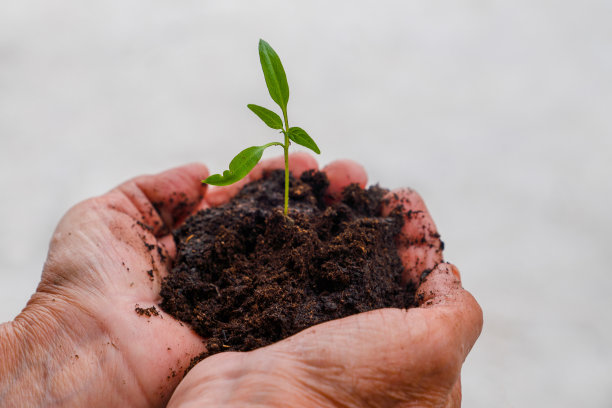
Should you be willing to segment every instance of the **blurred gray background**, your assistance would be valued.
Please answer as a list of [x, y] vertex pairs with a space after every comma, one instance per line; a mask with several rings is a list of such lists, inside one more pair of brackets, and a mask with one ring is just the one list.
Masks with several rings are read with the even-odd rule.
[[247, 102], [272, 107], [259, 65], [256, 41], [264, 37], [281, 56], [289, 77], [291, 122], [303, 126], [321, 146], [320, 164], [347, 157], [364, 164], [372, 181], [388, 187], [411, 186], [423, 195], [447, 245], [446, 258], [459, 266], [465, 287], [474, 294], [484, 309], [485, 327], [463, 370], [464, 407], [612, 407], [612, 281], [609, 257], [612, 193], [612, 4], [609, 0], [423, 1], [209, 1], [109, 0], [102, 2], [21, 0], [0, 2], [0, 322], [16, 317], [37, 285], [50, 236], [63, 213], [80, 200], [103, 193], [128, 178], [193, 161], [204, 161], [212, 171], [222, 170], [240, 147], [268, 142], [275, 134], [246, 109]]

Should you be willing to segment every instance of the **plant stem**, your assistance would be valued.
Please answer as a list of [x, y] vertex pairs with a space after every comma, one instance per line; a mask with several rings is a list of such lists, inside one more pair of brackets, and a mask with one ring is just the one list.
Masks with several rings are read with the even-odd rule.
[[286, 109], [283, 109], [284, 120], [285, 124], [284, 141], [284, 151], [285, 173], [285, 183], [284, 206], [284, 215], [287, 216], [288, 214], [289, 190], [289, 160], [288, 153], [290, 142], [288, 135], [289, 126], [288, 121]]

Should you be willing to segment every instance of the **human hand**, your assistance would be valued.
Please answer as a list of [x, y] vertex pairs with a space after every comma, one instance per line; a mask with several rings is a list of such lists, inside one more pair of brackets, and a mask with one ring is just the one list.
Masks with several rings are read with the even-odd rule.
[[203, 165], [192, 164], [152, 176], [143, 176], [127, 182], [106, 194], [78, 204], [64, 216], [53, 235], [41, 282], [26, 308], [14, 321], [0, 327], [0, 406], [109, 406], [152, 407], [165, 405], [193, 356], [204, 350], [201, 339], [187, 327], [155, 307], [161, 300], [159, 296], [161, 278], [166, 275], [175, 253], [174, 243], [170, 232], [201, 204], [205, 189], [201, 182], [209, 173]]
[[[413, 190], [399, 190], [389, 194], [385, 213], [399, 205], [403, 206], [406, 223], [397, 241], [400, 254], [406, 268], [404, 278], [419, 283], [422, 271], [432, 270], [420, 284], [417, 294], [418, 307], [406, 310], [394, 309], [377, 310], [317, 325], [275, 344], [246, 353], [226, 352], [209, 357], [194, 367], [178, 386], [167, 407], [184, 408], [204, 406], [277, 407], [295, 406], [304, 407], [455, 407], [461, 404], [460, 369], [467, 355], [480, 333], [482, 325], [482, 311], [472, 296], [462, 288], [458, 271], [453, 265], [442, 263], [442, 246], [434, 224], [421, 198]], [[324, 169], [330, 179], [332, 193], [337, 191], [352, 181], [365, 186], [365, 174], [360, 166], [347, 160], [333, 164]], [[236, 190], [226, 188], [210, 192], [216, 205], [228, 200]]]

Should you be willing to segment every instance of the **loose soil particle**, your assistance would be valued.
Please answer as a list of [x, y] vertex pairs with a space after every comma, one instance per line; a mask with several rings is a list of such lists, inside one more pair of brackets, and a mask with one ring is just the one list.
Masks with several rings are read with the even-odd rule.
[[267, 172], [261, 180], [246, 185], [232, 201], [225, 205], [201, 211], [193, 216], [175, 233], [178, 255], [174, 268], [161, 285], [162, 309], [189, 325], [206, 341], [207, 351], [198, 360], [222, 351], [247, 351], [273, 343], [313, 325], [358, 313], [386, 307], [408, 308], [414, 305], [415, 288], [401, 283], [402, 265], [397, 253], [394, 239], [404, 223], [399, 208], [386, 217], [380, 215], [382, 197], [388, 191], [377, 186], [365, 190], [354, 184], [346, 188], [340, 202], [330, 204], [326, 192], [328, 181], [324, 173], [311, 171], [304, 173], [299, 180], [291, 178], [289, 218], [283, 215], [284, 173], [280, 171]]

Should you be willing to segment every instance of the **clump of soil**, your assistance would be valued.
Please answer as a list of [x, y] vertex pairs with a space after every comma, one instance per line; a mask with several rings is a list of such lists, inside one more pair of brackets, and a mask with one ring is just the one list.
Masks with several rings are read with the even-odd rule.
[[149, 317], [156, 316], [160, 316], [158, 311], [155, 306], [152, 306], [148, 308], [143, 308], [141, 307], [137, 304], [135, 307], [135, 311], [138, 315], [143, 316]]
[[386, 217], [380, 215], [382, 197], [388, 191], [376, 186], [365, 190], [354, 184], [346, 188], [340, 202], [327, 204], [326, 190], [329, 183], [324, 173], [311, 171], [304, 173], [299, 180], [291, 178], [289, 218], [283, 215], [284, 174], [281, 170], [267, 173], [261, 180], [246, 185], [229, 204], [201, 211], [192, 217], [175, 233], [178, 254], [174, 269], [162, 284], [162, 309], [188, 324], [206, 341], [208, 350], [199, 359], [226, 350], [246, 351], [273, 343], [313, 325], [354, 314], [384, 307], [410, 308], [414, 305], [415, 288], [400, 282], [403, 269], [394, 241], [404, 222], [399, 208]]

